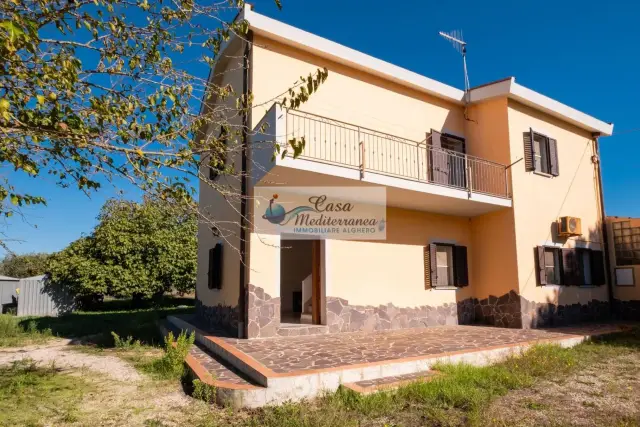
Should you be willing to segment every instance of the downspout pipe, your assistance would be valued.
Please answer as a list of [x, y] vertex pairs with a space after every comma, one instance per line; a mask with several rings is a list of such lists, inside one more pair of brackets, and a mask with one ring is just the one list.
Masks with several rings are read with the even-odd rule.
[[240, 224], [240, 247], [239, 302], [238, 300], [239, 313], [243, 322], [242, 329], [238, 331], [239, 337], [243, 338], [247, 336], [247, 319], [246, 286], [247, 234], [246, 230], [247, 222], [247, 201], [248, 193], [247, 184], [248, 162], [247, 158], [248, 154], [248, 133], [249, 119], [248, 102], [250, 90], [250, 63], [249, 58], [251, 54], [251, 49], [253, 41], [253, 32], [249, 31], [244, 42], [243, 65], [243, 97], [241, 157], [241, 177]]
[[594, 133], [594, 148], [596, 159], [597, 179], [599, 195], [599, 203], [600, 215], [602, 219], [602, 244], [604, 253], [605, 269], [610, 312], [610, 314], [613, 314], [614, 306], [614, 296], [612, 279], [611, 274], [611, 264], [609, 248], [608, 232], [606, 220], [606, 216], [603, 190], [599, 144], [600, 133]]

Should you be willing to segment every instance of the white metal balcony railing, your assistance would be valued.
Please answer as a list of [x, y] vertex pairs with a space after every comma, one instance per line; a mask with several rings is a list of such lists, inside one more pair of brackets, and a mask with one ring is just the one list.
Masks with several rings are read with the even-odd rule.
[[328, 118], [295, 110], [283, 109], [286, 123], [286, 138], [305, 139], [305, 145], [299, 158], [347, 167], [360, 170], [361, 178], [368, 171], [390, 176], [465, 190], [470, 193], [478, 193], [510, 199], [508, 184], [508, 168], [504, 165], [469, 155], [429, 145], [426, 139], [419, 142], [384, 133]]

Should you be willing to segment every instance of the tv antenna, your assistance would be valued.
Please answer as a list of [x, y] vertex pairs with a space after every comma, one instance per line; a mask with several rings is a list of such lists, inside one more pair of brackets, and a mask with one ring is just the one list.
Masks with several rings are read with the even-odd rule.
[[470, 102], [470, 85], [467, 68], [466, 59], [467, 47], [466, 49], [467, 43], [463, 39], [462, 31], [458, 30], [455, 30], [447, 33], [440, 31], [438, 34], [447, 40], [452, 43], [453, 47], [462, 55], [463, 60], [465, 93], [464, 98], [465, 109], [464, 110], [464, 116], [466, 120], [470, 120], [467, 115], [467, 108]]

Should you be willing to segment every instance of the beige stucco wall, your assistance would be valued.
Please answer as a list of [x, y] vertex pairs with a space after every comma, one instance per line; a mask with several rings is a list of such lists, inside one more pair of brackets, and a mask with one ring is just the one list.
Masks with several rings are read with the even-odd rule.
[[261, 119], [276, 98], [280, 98], [299, 78], [315, 72], [319, 68], [326, 67], [329, 71], [329, 75], [325, 83], [301, 106], [300, 110], [388, 133], [417, 141], [425, 140], [425, 134], [432, 128], [439, 130], [445, 129], [460, 134], [464, 133], [464, 120], [461, 107], [399, 85], [364, 73], [265, 38], [256, 36], [254, 40], [252, 86], [254, 95], [253, 126]]
[[[513, 202], [519, 287], [521, 295], [532, 301], [563, 304], [580, 302], [584, 303], [593, 299], [607, 300], [607, 286], [592, 288], [537, 286], [534, 253], [534, 246], [553, 243], [552, 223], [562, 216], [574, 216], [582, 219], [583, 236], [555, 241], [565, 247], [584, 245], [601, 250], [601, 228], [596, 170], [591, 160], [594, 150], [593, 140], [588, 132], [532, 109], [510, 99], [508, 106], [508, 115], [511, 163], [523, 159], [511, 168], [513, 195]], [[559, 177], [547, 177], [525, 171], [523, 133], [531, 128], [557, 140], [559, 164]]]
[[[499, 211], [471, 218], [471, 236], [474, 249], [473, 265], [474, 275], [474, 296], [479, 299], [484, 299], [491, 295], [500, 297], [512, 290], [518, 290], [518, 274], [515, 243], [515, 226], [513, 210], [505, 208]], [[468, 154], [504, 164], [510, 164], [509, 129], [506, 98], [498, 98], [470, 107], [468, 112], [470, 120], [465, 122], [465, 133], [469, 141], [467, 145]], [[510, 175], [506, 177], [510, 182]]]
[[352, 305], [363, 305], [376, 306], [391, 303], [398, 307], [437, 306], [447, 303], [454, 303], [472, 295], [474, 279], [473, 267], [469, 261], [469, 274], [470, 286], [457, 290], [437, 290], [425, 287], [424, 274], [424, 245], [436, 242], [449, 243], [467, 246], [469, 259], [474, 256], [474, 249], [471, 245], [470, 224], [468, 218], [445, 216], [395, 208], [387, 208], [387, 238], [386, 242], [368, 241], [331, 240], [327, 247], [327, 296], [344, 298]]
[[[212, 183], [201, 181], [199, 191], [199, 208], [202, 215], [215, 220], [221, 230], [222, 237], [216, 238], [211, 231], [211, 224], [200, 220], [198, 231], [198, 261], [196, 290], [198, 299], [207, 306], [223, 305], [234, 307], [238, 305], [239, 293], [240, 259], [239, 255], [240, 241], [240, 205], [239, 201], [240, 185], [238, 177], [230, 177], [220, 176]], [[241, 94], [243, 87], [241, 47], [236, 50], [228, 52], [229, 60], [215, 71], [215, 83], [220, 86], [230, 85], [237, 94]], [[223, 269], [221, 289], [208, 290], [208, 252], [217, 242], [223, 242]], [[227, 115], [230, 125], [240, 127], [241, 118], [235, 109], [235, 101], [238, 95], [234, 95], [223, 101], [212, 99], [211, 104]], [[237, 148], [242, 140], [240, 134], [230, 136], [228, 141], [229, 153], [226, 160], [233, 163], [235, 170], [241, 170], [241, 159], [240, 152]], [[208, 134], [218, 135], [220, 130], [212, 126], [207, 130]], [[208, 175], [208, 170], [203, 170], [204, 174]], [[226, 198], [221, 192], [228, 193]]]

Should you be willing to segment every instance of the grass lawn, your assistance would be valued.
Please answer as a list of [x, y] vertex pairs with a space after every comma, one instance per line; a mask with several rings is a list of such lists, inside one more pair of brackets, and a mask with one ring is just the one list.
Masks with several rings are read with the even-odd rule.
[[[395, 391], [362, 397], [343, 389], [316, 400], [253, 410], [235, 410], [207, 405], [194, 399], [186, 398], [177, 380], [169, 381], [150, 375], [138, 386], [66, 372], [49, 371], [38, 376], [38, 380], [22, 381], [22, 396], [46, 396], [34, 399], [40, 404], [22, 406], [21, 420], [31, 420], [33, 425], [55, 419], [55, 425], [226, 426], [246, 427], [253, 426], [382, 426], [527, 425], [589, 425], [640, 426], [640, 328], [633, 331], [609, 336], [568, 349], [547, 345], [534, 347], [522, 355], [489, 367], [474, 367], [467, 365], [439, 364], [438, 369], [443, 373], [429, 382], [412, 384]], [[19, 394], [7, 392], [1, 396], [3, 401], [0, 412], [17, 407], [22, 399]], [[12, 377], [23, 375], [6, 369], [0, 375], [0, 388], [5, 388]], [[109, 353], [133, 354], [146, 349], [135, 346], [103, 351]], [[82, 405], [67, 386], [67, 381], [78, 382], [75, 387], [83, 394]], [[59, 378], [60, 386], [52, 382]]]
[[119, 300], [106, 301], [102, 307], [104, 311], [79, 311], [59, 317], [47, 317], [17, 318], [6, 315], [0, 315], [0, 347], [16, 346], [42, 342], [50, 337], [73, 338], [82, 338], [85, 342], [102, 347], [111, 347], [114, 343], [112, 331], [125, 339], [130, 336], [144, 345], [157, 345], [162, 344], [162, 339], [159, 333], [157, 325], [158, 321], [170, 315], [189, 313], [193, 312], [194, 299], [166, 297], [155, 307], [136, 309], [130, 308], [130, 302]]

